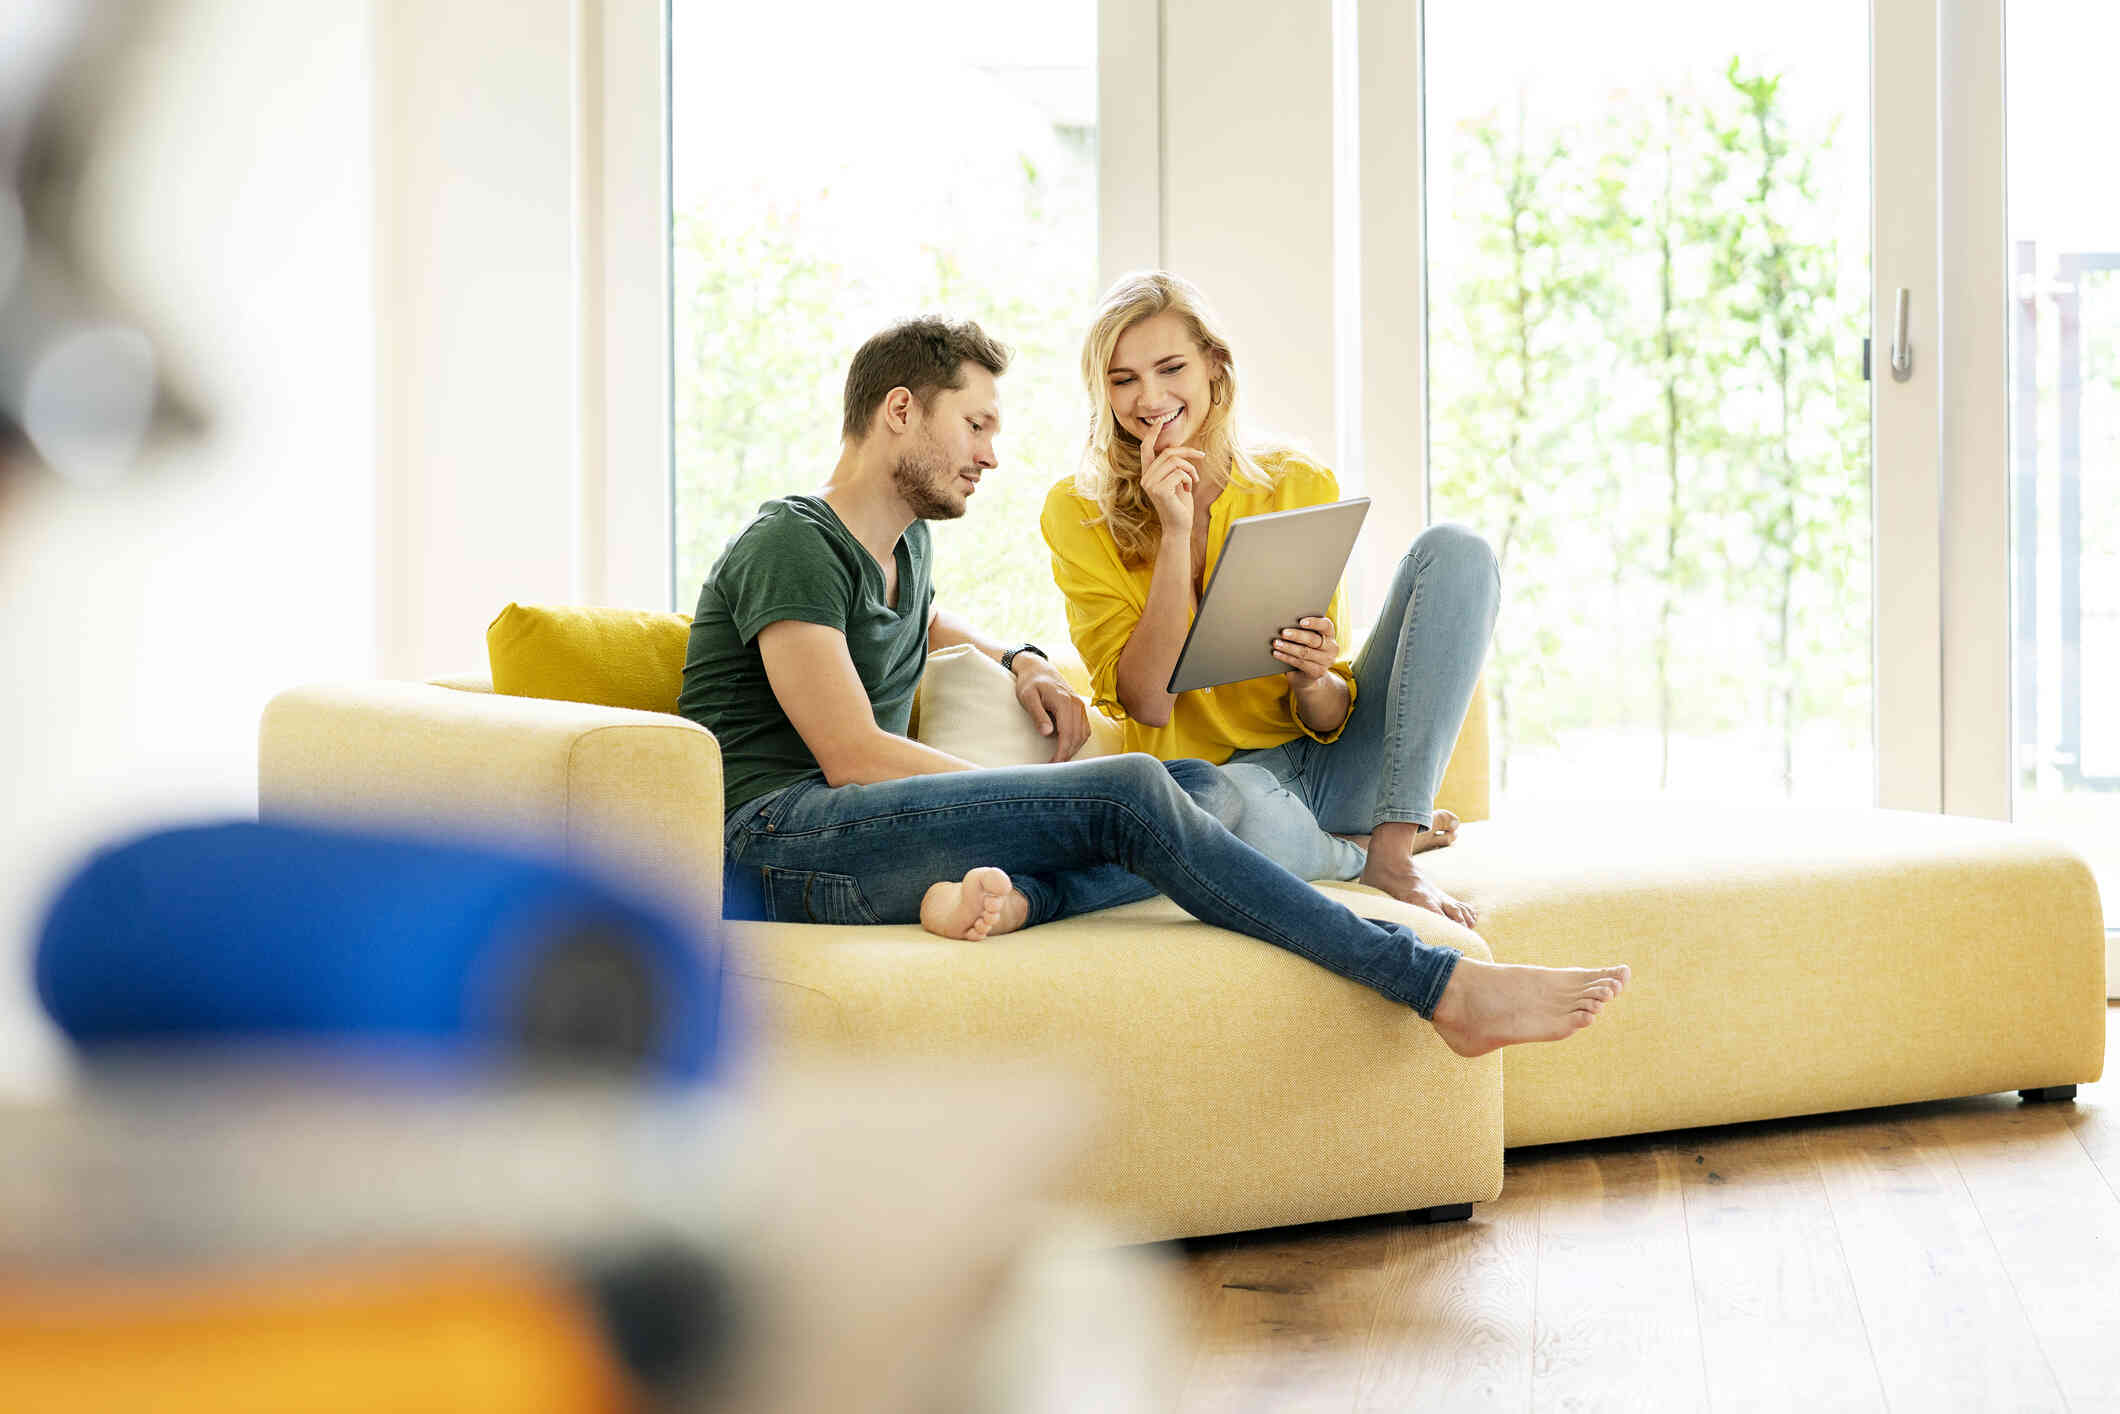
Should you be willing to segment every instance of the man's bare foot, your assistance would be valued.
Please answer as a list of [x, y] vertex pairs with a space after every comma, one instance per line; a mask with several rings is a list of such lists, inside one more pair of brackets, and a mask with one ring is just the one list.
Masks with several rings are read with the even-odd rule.
[[929, 932], [954, 940], [977, 941], [1021, 929], [1027, 919], [1028, 899], [1013, 887], [1007, 872], [995, 867], [981, 867], [970, 870], [961, 882], [937, 882], [926, 891], [920, 909], [920, 923]]
[[1460, 822], [1453, 812], [1439, 809], [1433, 812], [1431, 825], [1427, 830], [1416, 833], [1408, 843], [1409, 852], [1415, 854], [1435, 849], [1446, 848], [1455, 843]]
[[1469, 928], [1476, 928], [1479, 915], [1476, 909], [1437, 888], [1421, 875], [1410, 854], [1402, 848], [1394, 850], [1384, 845], [1386, 827], [1380, 827], [1374, 834], [1360, 881], [1402, 901], [1426, 908]]
[[1616, 997], [1632, 974], [1626, 965], [1589, 969], [1496, 964], [1461, 956], [1433, 1013], [1433, 1025], [1444, 1041], [1461, 1056], [1474, 1057], [1511, 1044], [1564, 1039], [1592, 1023], [1605, 1004]]

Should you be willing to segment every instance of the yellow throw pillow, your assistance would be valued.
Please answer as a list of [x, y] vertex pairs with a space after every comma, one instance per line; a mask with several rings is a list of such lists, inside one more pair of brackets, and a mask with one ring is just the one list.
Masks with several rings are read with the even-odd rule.
[[509, 604], [488, 627], [487, 640], [494, 691], [504, 694], [563, 700], [676, 714], [689, 636], [688, 615], [602, 607]]

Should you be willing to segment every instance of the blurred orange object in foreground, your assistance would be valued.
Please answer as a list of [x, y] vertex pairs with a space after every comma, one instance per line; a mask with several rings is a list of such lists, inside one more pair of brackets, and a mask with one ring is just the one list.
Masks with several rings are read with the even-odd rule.
[[609, 1352], [595, 1315], [558, 1274], [499, 1257], [455, 1256], [317, 1261], [166, 1276], [0, 1273], [0, 1409], [12, 1411], [213, 1411], [217, 1414], [264, 1414], [447, 1410], [455, 1414], [603, 1414], [637, 1407], [631, 1386]]

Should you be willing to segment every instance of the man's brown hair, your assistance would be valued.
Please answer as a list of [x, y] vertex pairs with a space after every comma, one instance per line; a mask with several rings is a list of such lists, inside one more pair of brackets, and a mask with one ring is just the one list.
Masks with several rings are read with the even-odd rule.
[[926, 412], [936, 392], [964, 387], [963, 364], [972, 362], [997, 377], [1005, 372], [1012, 356], [1011, 350], [970, 321], [953, 322], [929, 315], [895, 324], [868, 338], [850, 363], [845, 386], [842, 438], [853, 441], [863, 440], [877, 408], [894, 388], [907, 388]]

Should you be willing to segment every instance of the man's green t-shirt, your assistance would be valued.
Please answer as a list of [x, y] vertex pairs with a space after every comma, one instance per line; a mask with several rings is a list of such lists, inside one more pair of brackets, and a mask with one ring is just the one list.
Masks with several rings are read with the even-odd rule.
[[821, 776], [821, 769], [773, 694], [755, 638], [774, 621], [798, 620], [840, 629], [882, 730], [904, 735], [925, 661], [932, 598], [930, 529], [922, 520], [911, 524], [896, 544], [897, 606], [887, 603], [883, 570], [824, 500], [804, 495], [770, 501], [728, 545], [705, 579], [690, 635], [678, 711], [714, 732], [722, 753], [726, 812], [786, 785]]

